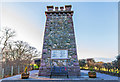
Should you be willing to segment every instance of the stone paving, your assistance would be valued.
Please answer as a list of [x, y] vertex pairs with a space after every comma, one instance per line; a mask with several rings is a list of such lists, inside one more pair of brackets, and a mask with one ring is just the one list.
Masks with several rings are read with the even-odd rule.
[[118, 77], [105, 74], [99, 73], [97, 71], [97, 78], [89, 78], [88, 75], [88, 71], [86, 70], [81, 70], [81, 76], [77, 77], [73, 77], [73, 76], [68, 78], [64, 76], [53, 76], [52, 78], [45, 76], [38, 76], [38, 71], [40, 70], [32, 70], [34, 71], [30, 71], [30, 78], [28, 79], [21, 79], [21, 75], [16, 75], [11, 77], [5, 78], [0, 80], [0, 82], [3, 80], [118, 80]]

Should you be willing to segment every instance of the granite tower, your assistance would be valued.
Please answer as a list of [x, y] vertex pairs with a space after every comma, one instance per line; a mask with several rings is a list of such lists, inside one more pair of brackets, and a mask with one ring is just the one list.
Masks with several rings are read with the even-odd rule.
[[61, 8], [51, 6], [47, 6], [47, 11], [45, 11], [46, 18], [46, 22], [44, 34], [43, 48], [42, 53], [42, 57], [41, 64], [39, 70], [39, 75], [44, 76], [49, 76], [51, 71], [51, 67], [54, 66], [61, 67], [59, 66], [64, 66], [68, 68], [68, 72], [69, 76], [80, 76], [80, 68], [79, 63], [77, 58], [77, 54], [76, 45], [74, 29], [72, 15], [73, 17], [73, 11], [71, 10], [72, 6], [70, 5], [65, 5], [65, 7], [59, 7]]

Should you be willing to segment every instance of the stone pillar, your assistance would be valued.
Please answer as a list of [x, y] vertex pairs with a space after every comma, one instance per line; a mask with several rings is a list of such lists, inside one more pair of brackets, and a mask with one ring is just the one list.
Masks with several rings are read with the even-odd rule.
[[47, 6], [47, 10], [49, 11], [53, 11], [53, 6]]
[[63, 11], [64, 7], [60, 7], [60, 10]]
[[71, 7], [73, 6], [70, 5], [65, 5], [65, 10], [67, 11], [71, 11]]
[[58, 7], [55, 7], [55, 11], [58, 11]]

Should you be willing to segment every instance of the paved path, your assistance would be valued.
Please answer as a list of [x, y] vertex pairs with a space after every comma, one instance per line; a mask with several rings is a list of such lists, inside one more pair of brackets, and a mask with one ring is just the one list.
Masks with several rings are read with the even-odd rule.
[[[97, 77], [105, 80], [118, 80], [118, 77], [117, 76], [113, 76], [101, 73], [96, 72]], [[88, 70], [82, 70], [80, 71], [88, 75], [87, 72], [88, 74]]]
[[[64, 76], [62, 77], [63, 76], [57, 77], [59, 76], [53, 76], [52, 78], [43, 76], [38, 76], [38, 70], [32, 70], [34, 71], [30, 71], [30, 78], [28, 79], [23, 79], [26, 80], [118, 80], [118, 77], [105, 74], [99, 73], [97, 71], [97, 78], [89, 78], [88, 75], [88, 71], [86, 70], [81, 70], [81, 76], [79, 77], [70, 77], [68, 78]], [[21, 79], [21, 75], [16, 75], [14, 76], [2, 79], [0, 81], [5, 80], [24, 80], [22, 79]]]

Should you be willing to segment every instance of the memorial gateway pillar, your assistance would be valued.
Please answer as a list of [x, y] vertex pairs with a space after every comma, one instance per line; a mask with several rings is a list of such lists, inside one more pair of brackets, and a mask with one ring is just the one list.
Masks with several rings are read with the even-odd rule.
[[46, 22], [44, 34], [43, 48], [42, 53], [42, 57], [38, 75], [41, 76], [49, 76], [51, 73], [51, 68], [54, 67], [64, 67], [68, 69], [68, 75], [71, 76], [80, 76], [80, 68], [77, 56], [76, 44], [75, 37], [73, 22], [72, 15], [73, 17], [73, 11], [71, 10], [72, 6], [70, 5], [65, 5], [65, 7], [59, 7], [61, 8], [51, 6], [47, 6], [47, 11], [45, 11], [46, 18]]

